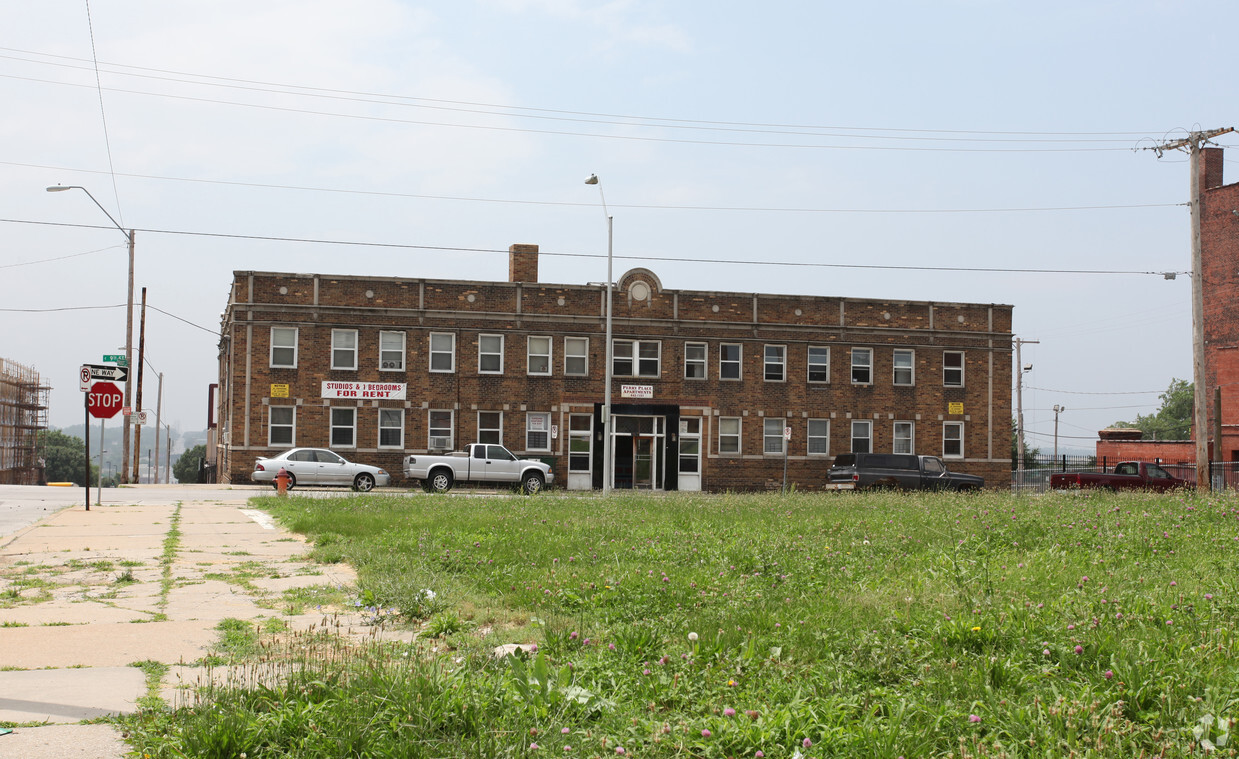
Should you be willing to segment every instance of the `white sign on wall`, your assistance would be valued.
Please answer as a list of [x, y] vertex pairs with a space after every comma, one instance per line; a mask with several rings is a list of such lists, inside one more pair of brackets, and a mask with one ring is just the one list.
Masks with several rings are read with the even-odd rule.
[[402, 400], [406, 399], [406, 383], [396, 383], [348, 382], [342, 381], [322, 381], [321, 398], [383, 399]]
[[626, 385], [621, 385], [621, 397], [625, 398], [640, 399], [653, 399], [653, 386], [649, 385]]

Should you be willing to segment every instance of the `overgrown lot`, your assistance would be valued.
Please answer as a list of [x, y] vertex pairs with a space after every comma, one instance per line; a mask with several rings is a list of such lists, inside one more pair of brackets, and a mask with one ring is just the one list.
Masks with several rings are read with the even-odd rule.
[[[378, 623], [420, 625], [423, 633], [413, 645], [341, 650], [324, 638], [306, 637], [266, 656], [284, 661], [296, 650], [331, 648], [262, 688], [217, 688], [199, 705], [141, 714], [130, 722], [137, 748], [153, 757], [663, 756], [667, 757], [1162, 756], [1231, 755], [1229, 719], [1239, 716], [1236, 586], [1239, 582], [1239, 501], [1222, 496], [1122, 494], [1037, 497], [879, 494], [596, 496], [491, 497], [369, 496], [256, 500], [291, 529], [311, 536], [319, 560], [351, 562], [362, 580], [357, 596]], [[523, 659], [493, 656], [495, 646], [511, 642], [537, 643], [537, 650]]]

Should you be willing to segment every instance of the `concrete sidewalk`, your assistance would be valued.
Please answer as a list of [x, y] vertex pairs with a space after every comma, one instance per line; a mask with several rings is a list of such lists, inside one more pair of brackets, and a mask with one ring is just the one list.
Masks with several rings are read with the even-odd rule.
[[[351, 589], [357, 580], [349, 567], [315, 565], [302, 558], [308, 549], [301, 537], [280, 531], [265, 514], [247, 509], [247, 497], [260, 494], [257, 488], [226, 490], [166, 486], [105, 491], [110, 502], [86, 511], [81, 504], [65, 506], [47, 518], [0, 539], [0, 721], [19, 725], [11, 734], [0, 735], [0, 757], [81, 757], [85, 759], [121, 759], [129, 749], [110, 726], [73, 724], [102, 716], [136, 711], [139, 699], [155, 693], [174, 706], [172, 675], [153, 683], [135, 663], [154, 661], [176, 668], [176, 682], [193, 682], [194, 667], [218, 639], [217, 625], [224, 619], [280, 618], [294, 630], [307, 629], [323, 621], [324, 612], [313, 607], [292, 616], [283, 612], [295, 606], [280, 602], [286, 590], [300, 590], [303, 596], [318, 587]], [[43, 498], [47, 488], [2, 487], [0, 498]], [[369, 637], [375, 631], [346, 616], [341, 627]]]

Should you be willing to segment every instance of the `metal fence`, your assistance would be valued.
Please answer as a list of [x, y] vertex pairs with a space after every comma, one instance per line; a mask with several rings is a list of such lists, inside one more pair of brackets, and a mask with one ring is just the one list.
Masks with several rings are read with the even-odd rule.
[[[1050, 476], [1055, 473], [1078, 472], [1101, 473], [1110, 472], [1119, 461], [1095, 456], [1063, 456], [1057, 457], [1028, 457], [1022, 470], [1012, 469], [1012, 491], [1017, 494], [1041, 493], [1048, 491]], [[1210, 462], [1210, 481], [1214, 490], [1239, 489], [1239, 462]], [[1195, 462], [1173, 462], [1154, 460], [1173, 476], [1187, 481], [1194, 487], [1197, 482], [1197, 468]]]

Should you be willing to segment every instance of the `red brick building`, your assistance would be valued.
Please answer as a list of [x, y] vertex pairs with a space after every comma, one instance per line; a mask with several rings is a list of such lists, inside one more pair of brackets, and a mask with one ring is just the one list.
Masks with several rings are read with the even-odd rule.
[[[1209, 429], [1204, 433], [1210, 441], [1210, 460], [1215, 461], [1239, 461], [1239, 183], [1227, 185], [1223, 184], [1224, 150], [1220, 148], [1206, 148], [1201, 151], [1201, 248], [1203, 319], [1205, 347], [1205, 377]], [[1217, 413], [1221, 414], [1221, 441], [1213, 440]], [[1221, 388], [1221, 410], [1215, 408], [1213, 388]]]
[[[659, 490], [752, 490], [780, 486], [786, 456], [789, 482], [804, 490], [821, 486], [834, 455], [856, 449], [941, 455], [952, 468], [981, 475], [993, 486], [1007, 486], [1010, 467], [1012, 308], [1004, 305], [899, 301], [665, 289], [655, 273], [638, 267], [622, 275], [613, 291], [613, 487]], [[400, 485], [405, 454], [456, 449], [470, 442], [495, 442], [553, 464], [557, 486], [585, 490], [602, 486], [605, 286], [539, 283], [537, 245], [511, 246], [508, 281], [461, 281], [235, 271], [220, 344], [218, 461], [220, 481], [248, 482], [255, 458], [296, 446], [331, 447], [351, 459], [384, 466]]]

